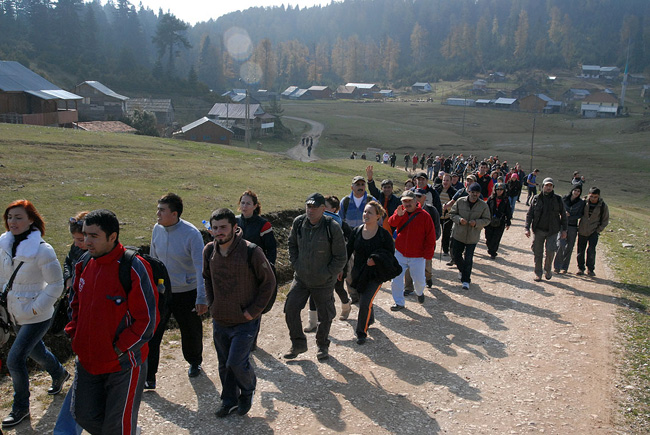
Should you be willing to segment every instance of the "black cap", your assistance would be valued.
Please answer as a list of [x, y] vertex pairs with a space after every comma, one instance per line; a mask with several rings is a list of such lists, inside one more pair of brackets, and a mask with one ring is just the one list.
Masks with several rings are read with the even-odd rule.
[[325, 199], [323, 195], [319, 193], [311, 193], [306, 200], [306, 205], [310, 205], [318, 207], [322, 205], [324, 206], [325, 204]]

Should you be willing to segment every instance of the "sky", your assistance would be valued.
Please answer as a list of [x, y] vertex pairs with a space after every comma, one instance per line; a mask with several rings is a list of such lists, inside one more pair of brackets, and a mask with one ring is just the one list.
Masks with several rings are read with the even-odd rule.
[[286, 1], [278, 0], [185, 0], [181, 1], [175, 0], [131, 0], [131, 4], [138, 7], [140, 3], [156, 12], [161, 8], [165, 12], [169, 11], [178, 18], [193, 25], [200, 21], [207, 21], [211, 18], [216, 19], [221, 16], [234, 11], [247, 9], [251, 7], [264, 7], [286, 5], [292, 5], [294, 8], [297, 4], [302, 8], [321, 4], [325, 5], [330, 3], [330, 0], [290, 0]]

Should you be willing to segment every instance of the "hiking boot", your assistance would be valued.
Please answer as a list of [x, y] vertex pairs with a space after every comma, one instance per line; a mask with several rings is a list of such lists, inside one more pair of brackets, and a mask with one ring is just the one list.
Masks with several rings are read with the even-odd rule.
[[307, 346], [302, 347], [292, 346], [290, 349], [284, 356], [285, 359], [295, 359], [298, 355], [307, 351]]
[[188, 372], [188, 377], [192, 378], [197, 377], [200, 375], [201, 371], [201, 365], [199, 364], [191, 364], [189, 369]]
[[241, 416], [245, 415], [248, 413], [252, 406], [253, 394], [249, 395], [241, 395], [238, 399], [237, 414]]
[[56, 395], [61, 392], [62, 389], [65, 382], [70, 378], [70, 374], [66, 371], [64, 371], [64, 375], [59, 379], [57, 380], [53, 380], [51, 387], [47, 390], [47, 394], [50, 395]]
[[346, 303], [342, 303], [341, 306], [341, 314], [339, 318], [339, 320], [347, 320], [349, 316], [351, 309], [351, 302], [349, 301]]
[[390, 307], [391, 312], [392, 311], [399, 311], [404, 309], [405, 307], [402, 305], [395, 304]]
[[227, 416], [239, 408], [238, 407], [237, 405], [232, 405], [222, 404], [220, 408], [215, 412], [216, 417], [221, 418], [223, 418]]
[[318, 361], [323, 361], [328, 359], [329, 357], [328, 348], [326, 347], [319, 347], [318, 351], [316, 355]]
[[21, 411], [11, 411], [8, 417], [2, 420], [2, 427], [7, 428], [12, 427], [17, 425], [26, 418], [30, 418], [30, 413], [28, 409]]

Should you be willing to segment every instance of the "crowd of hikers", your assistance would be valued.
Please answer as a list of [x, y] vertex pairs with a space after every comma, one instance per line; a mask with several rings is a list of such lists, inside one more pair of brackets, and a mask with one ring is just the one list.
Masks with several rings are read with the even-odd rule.
[[[15, 334], [6, 362], [13, 383], [14, 395], [11, 411], [2, 422], [2, 428], [14, 427], [30, 417], [28, 356], [46, 370], [53, 380], [47, 394], [58, 395], [71, 375], [43, 343], [44, 334], [52, 329], [64, 330], [77, 356], [73, 383], [65, 398], [53, 433], [78, 435], [83, 429], [93, 434], [137, 433], [138, 411], [144, 389], [156, 390], [162, 338], [171, 316], [175, 317], [181, 333], [181, 346], [190, 379], [201, 376], [203, 356], [202, 314], [210, 313], [221, 387], [221, 401], [214, 415], [247, 414], [252, 405], [257, 379], [249, 358], [256, 347], [261, 317], [271, 308], [277, 294], [276, 265], [277, 245], [271, 223], [262, 217], [259, 196], [250, 189], [240, 195], [237, 214], [228, 208], [216, 209], [204, 223], [213, 240], [205, 244], [198, 228], [182, 218], [183, 199], [171, 192], [158, 199], [150, 250], [146, 255], [124, 247], [119, 240], [120, 225], [116, 214], [106, 209], [79, 212], [68, 221], [72, 244], [62, 268], [52, 247], [45, 240], [45, 221], [29, 200], [16, 200], [7, 206], [3, 215], [6, 232], [0, 236], [0, 346]], [[295, 273], [283, 308], [291, 346], [283, 358], [291, 360], [308, 351], [308, 333], [315, 333], [318, 361], [328, 360], [330, 327], [337, 314], [334, 293], [340, 300], [339, 320], [349, 319], [353, 305], [358, 305], [355, 338], [359, 346], [369, 341], [369, 328], [375, 321], [373, 301], [384, 283], [390, 282], [394, 313], [406, 309], [407, 297], [425, 304], [425, 288], [434, 286], [433, 256], [438, 251], [448, 267], [456, 267], [461, 291], [470, 291], [474, 253], [483, 233], [488, 258], [497, 259], [503, 232], [510, 229], [524, 186], [528, 196], [524, 235], [531, 238], [535, 261], [533, 280], [551, 279], [554, 273], [567, 274], [575, 245], [577, 241], [577, 275], [595, 276], [596, 244], [610, 217], [598, 187], [585, 188], [585, 178], [575, 171], [568, 194], [556, 195], [554, 179], [544, 178], [537, 194], [539, 169], [526, 174], [518, 163], [512, 166], [495, 156], [484, 159], [460, 155], [442, 156], [405, 154], [405, 170], [412, 170], [397, 190], [392, 179], [375, 180], [376, 165], [368, 165], [364, 174], [355, 174], [345, 195], [314, 193], [305, 198], [304, 212], [292, 221], [288, 242], [289, 259]], [[396, 154], [376, 154], [376, 163], [395, 166]], [[301, 312], [309, 304], [308, 324], [303, 328]]]

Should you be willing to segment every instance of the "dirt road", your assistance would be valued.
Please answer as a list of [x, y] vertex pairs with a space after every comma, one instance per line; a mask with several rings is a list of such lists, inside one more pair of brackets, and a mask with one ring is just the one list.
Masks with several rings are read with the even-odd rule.
[[[337, 433], [368, 434], [517, 434], [542, 432], [552, 434], [612, 434], [615, 411], [613, 399], [615, 374], [612, 357], [617, 299], [612, 296], [607, 272], [599, 261], [596, 278], [575, 277], [575, 264], [568, 275], [533, 283], [531, 242], [523, 236], [522, 207], [519, 203], [513, 226], [505, 235], [500, 255], [495, 261], [487, 256], [484, 243], [477, 246], [471, 290], [461, 291], [456, 270], [448, 267], [436, 255], [434, 288], [425, 291], [426, 301], [420, 306], [413, 297], [407, 298], [407, 310], [395, 314], [388, 309], [392, 302], [388, 283], [376, 297], [376, 322], [370, 330], [370, 340], [361, 347], [354, 340], [354, 320], [333, 322], [330, 361], [318, 363], [313, 334], [308, 337], [310, 350], [295, 361], [287, 362], [280, 357], [291, 345], [279, 302], [263, 320], [259, 346], [252, 359], [258, 378], [258, 385], [252, 409], [246, 418], [234, 415], [220, 421], [213, 415], [219, 404], [219, 382], [216, 354], [211, 344], [209, 323], [205, 324], [203, 376], [188, 380], [177, 332], [167, 331], [156, 391], [145, 392], [139, 422], [144, 434], [314, 434]], [[32, 398], [33, 434], [51, 430], [63, 397], [50, 404], [43, 394], [48, 385], [45, 375]], [[14, 433], [32, 433], [26, 422]], [[351, 319], [356, 319], [357, 309], [353, 308]]]
[[312, 127], [302, 136], [313, 137], [313, 145], [311, 155], [309, 155], [307, 147], [302, 145], [303, 144], [299, 141], [297, 145], [287, 151], [287, 155], [291, 158], [300, 161], [307, 162], [319, 160], [314, 151], [318, 144], [321, 135], [324, 129], [324, 125], [315, 121], [303, 118], [291, 117], [286, 116], [285, 118], [296, 120], [309, 124]]

